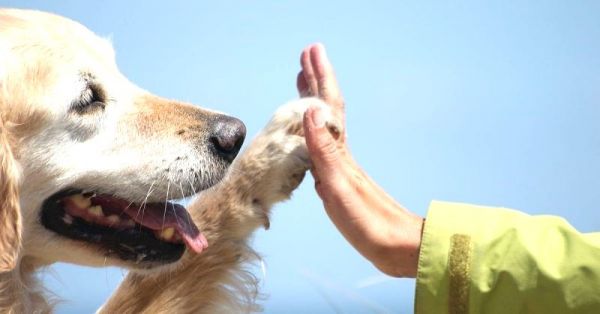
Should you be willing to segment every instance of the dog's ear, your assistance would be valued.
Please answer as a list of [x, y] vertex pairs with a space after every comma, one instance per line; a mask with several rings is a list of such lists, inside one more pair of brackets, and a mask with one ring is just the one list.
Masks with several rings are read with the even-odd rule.
[[21, 218], [19, 198], [19, 172], [17, 168], [17, 164], [11, 148], [10, 137], [1, 115], [0, 116], [0, 273], [12, 270], [17, 264], [21, 242]]

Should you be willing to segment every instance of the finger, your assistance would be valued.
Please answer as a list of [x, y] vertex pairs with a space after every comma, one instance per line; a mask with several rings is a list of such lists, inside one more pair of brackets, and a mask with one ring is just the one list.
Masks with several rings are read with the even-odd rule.
[[336, 140], [332, 136], [326, 126], [324, 114], [320, 107], [310, 107], [304, 114], [303, 124], [307, 146], [313, 166], [313, 175], [317, 178], [323, 180], [334, 180], [338, 175], [338, 170], [340, 158]]
[[310, 96], [310, 93], [308, 84], [305, 79], [303, 71], [300, 71], [297, 76], [297, 82], [296, 80], [297, 88], [300, 97], [306, 97]]
[[318, 95], [324, 100], [338, 109], [343, 109], [343, 99], [335, 75], [333, 68], [327, 56], [325, 48], [322, 44], [319, 43], [312, 45], [311, 44], [309, 53], [310, 57], [310, 61], [317, 84]]
[[305, 81], [308, 87], [308, 96], [318, 96], [318, 86], [310, 56], [310, 50], [312, 46], [308, 46], [308, 47], [304, 49], [301, 55], [301, 60], [302, 72], [304, 76]]

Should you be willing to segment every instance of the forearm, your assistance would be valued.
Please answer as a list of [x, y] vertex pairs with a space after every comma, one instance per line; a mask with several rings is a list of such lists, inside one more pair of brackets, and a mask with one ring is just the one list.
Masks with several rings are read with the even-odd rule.
[[409, 211], [399, 204], [354, 163], [349, 160], [339, 163], [341, 168], [335, 171], [339, 177], [324, 177], [317, 185], [317, 190], [323, 199], [326, 211], [336, 226], [350, 243], [364, 256], [383, 272], [391, 276], [400, 277], [415, 277], [417, 273], [418, 256], [423, 224], [423, 218]]

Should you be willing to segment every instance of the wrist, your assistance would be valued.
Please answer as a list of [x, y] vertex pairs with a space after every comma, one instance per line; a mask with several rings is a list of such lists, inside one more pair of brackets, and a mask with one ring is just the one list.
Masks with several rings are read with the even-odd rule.
[[406, 213], [411, 217], [407, 217], [401, 224], [397, 224], [393, 231], [393, 235], [379, 249], [375, 256], [370, 259], [377, 268], [389, 276], [398, 277], [404, 277], [415, 278], [417, 274], [419, 256], [424, 219], [410, 213]]
[[385, 274], [396, 277], [416, 277], [423, 225], [423, 218], [405, 209], [388, 194], [357, 165], [352, 158], [342, 158], [334, 175], [321, 175], [323, 181], [317, 186], [317, 190], [324, 202], [327, 213], [347, 240], [366, 258]]
[[362, 215], [366, 224], [363, 225], [364, 231], [361, 245], [356, 245], [357, 249], [380, 270], [389, 276], [398, 277], [416, 277], [417, 273], [418, 263], [424, 219], [408, 210], [401, 205], [356, 165], [351, 168], [353, 175], [347, 176], [348, 180], [354, 184], [355, 194], [361, 196], [363, 208], [367, 209]]

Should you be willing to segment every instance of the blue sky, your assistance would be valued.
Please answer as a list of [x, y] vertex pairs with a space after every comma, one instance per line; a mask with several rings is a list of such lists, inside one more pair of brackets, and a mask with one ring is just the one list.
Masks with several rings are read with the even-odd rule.
[[[296, 97], [295, 82], [301, 48], [314, 41], [324, 42], [335, 67], [346, 99], [349, 142], [357, 160], [396, 199], [410, 209], [424, 216], [432, 199], [511, 207], [533, 214], [562, 215], [582, 232], [600, 230], [600, 38], [600, 4], [596, 1], [537, 1], [464, 1], [442, 2], [364, 1], [193, 1], [0, 1], [4, 6], [36, 8], [67, 16], [112, 39], [120, 68], [133, 82], [159, 95], [188, 101], [230, 113], [246, 122], [250, 137], [261, 128], [278, 105]], [[263, 255], [266, 271], [263, 277], [264, 306], [266, 313], [412, 313], [414, 280], [385, 278], [346, 243], [323, 212], [309, 177], [290, 201], [275, 208], [270, 231], [258, 230], [253, 245]], [[92, 313], [108, 296], [123, 275], [122, 270], [81, 268], [62, 264], [41, 275], [54, 292], [66, 300], [58, 308], [58, 313]]]

